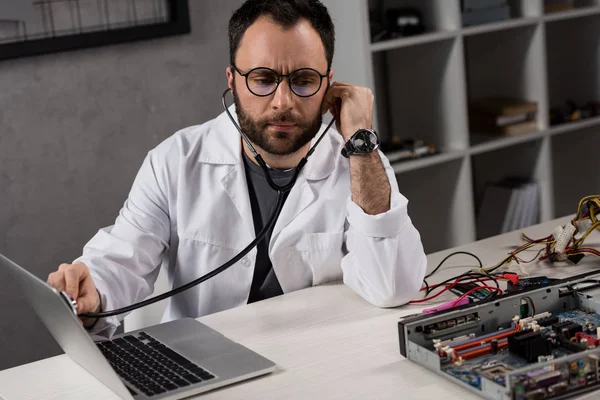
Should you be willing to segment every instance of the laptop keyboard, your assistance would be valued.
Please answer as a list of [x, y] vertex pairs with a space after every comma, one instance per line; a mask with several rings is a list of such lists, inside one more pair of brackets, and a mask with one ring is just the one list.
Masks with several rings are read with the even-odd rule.
[[214, 375], [192, 362], [146, 333], [142, 332], [135, 335], [129, 335], [109, 341], [101, 342], [96, 345], [100, 350], [120, 377], [148, 396], [153, 396], [202, 382], [214, 379]]

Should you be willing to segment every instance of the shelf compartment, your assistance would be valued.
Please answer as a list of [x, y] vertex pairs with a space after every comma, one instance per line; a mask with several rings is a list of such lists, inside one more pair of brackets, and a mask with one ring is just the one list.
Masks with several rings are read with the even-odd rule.
[[[540, 167], [543, 162], [543, 139], [516, 144], [483, 154], [477, 154], [472, 156], [473, 169], [474, 201], [477, 220], [481, 215], [481, 206], [487, 186], [511, 177], [516, 177], [532, 181], [540, 181]], [[489, 232], [494, 232], [490, 235], [500, 234], [501, 226], [491, 227], [487, 226], [482, 229], [481, 225], [477, 234], [477, 240], [490, 236]], [[536, 221], [540, 218], [540, 209], [541, 187], [538, 187], [538, 193]], [[503, 214], [508, 210], [504, 209], [487, 210], [484, 212], [497, 212]]]
[[[464, 34], [474, 34], [483, 33], [487, 31], [510, 29], [516, 26], [538, 23], [541, 12], [541, 5], [538, 0], [509, 0], [507, 4], [509, 12], [509, 18], [507, 19], [468, 25], [464, 25], [464, 18], [461, 7], [461, 18]], [[495, 7], [475, 9], [474, 12], [479, 12], [488, 13], [493, 11]], [[471, 3], [476, 3], [478, 0], [471, 0]]]
[[[485, 35], [479, 35], [465, 37], [465, 48], [469, 103], [474, 103], [479, 100], [491, 97], [501, 97], [519, 99], [525, 101], [533, 101], [537, 103], [536, 130], [519, 136], [504, 138], [500, 138], [507, 143], [532, 140], [526, 135], [535, 135], [546, 127], [547, 111], [547, 98], [545, 88], [546, 77], [544, 72], [543, 37], [543, 30], [540, 25], [533, 26], [523, 26], [512, 30], [491, 32]], [[470, 127], [470, 146], [476, 147], [475, 151], [487, 151], [484, 141], [500, 143], [498, 135], [475, 131], [474, 127]], [[496, 145], [490, 145], [492, 149]]]
[[600, 194], [600, 179], [598, 157], [598, 152], [600, 148], [600, 126], [598, 125], [570, 132], [566, 135], [552, 136], [551, 152], [553, 161], [552, 171], [554, 184], [555, 217], [559, 217], [575, 213], [580, 199], [589, 195]]
[[378, 97], [377, 114], [388, 118], [379, 121], [379, 126], [384, 126], [381, 130], [387, 136], [382, 140], [391, 140], [395, 137], [400, 140], [410, 139], [423, 140], [427, 145], [432, 144], [441, 152], [465, 150], [468, 146], [468, 140], [466, 120], [466, 95], [464, 91], [464, 79], [462, 53], [462, 43], [460, 39], [431, 43], [413, 47], [408, 47], [374, 55], [376, 91]]
[[[546, 50], [548, 61], [548, 86], [550, 106], [556, 108], [564, 108], [567, 101], [573, 101], [579, 106], [585, 106], [588, 102], [600, 103], [600, 70], [597, 65], [600, 57], [600, 15], [571, 19], [566, 19], [547, 24], [546, 29]], [[557, 123], [556, 119], [551, 118], [552, 129], [560, 133], [562, 125]], [[577, 122], [587, 121], [583, 119]]]
[[[460, 28], [460, 24], [458, 12], [458, 0], [368, 0], [370, 28], [373, 51], [387, 50], [404, 46], [440, 40], [440, 34], [442, 37], [452, 35], [451, 31], [456, 31]], [[425, 32], [413, 35], [398, 37], [390, 37], [390, 35], [380, 34], [383, 32], [388, 32], [386, 11], [392, 9], [415, 9], [421, 14], [423, 27]]]

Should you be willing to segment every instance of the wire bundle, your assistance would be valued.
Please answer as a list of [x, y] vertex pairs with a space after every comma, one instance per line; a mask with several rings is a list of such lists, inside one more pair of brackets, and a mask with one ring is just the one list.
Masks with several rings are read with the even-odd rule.
[[[498, 281], [501, 277], [482, 272], [476, 272], [470, 271], [448, 279], [440, 283], [432, 285], [428, 284], [427, 279], [437, 272], [448, 259], [459, 254], [463, 254], [471, 256], [477, 260], [480, 268], [484, 267], [481, 261], [475, 254], [463, 251], [457, 251], [445, 257], [432, 272], [425, 276], [423, 281], [424, 285], [420, 290], [425, 292], [425, 298], [411, 301], [410, 304], [417, 304], [432, 300], [438, 297], [444, 293], [453, 289], [460, 285], [470, 284], [476, 286], [459, 297], [455, 302], [455, 304], [466, 297], [473, 298], [477, 298], [476, 291], [486, 290], [492, 292], [484, 294], [488, 298], [504, 293], [500, 288]], [[493, 282], [495, 286], [488, 285], [487, 282]], [[433, 292], [438, 292], [432, 295]]]
[[[497, 264], [484, 268], [480, 259], [474, 254], [464, 251], [458, 251], [450, 254], [443, 259], [432, 272], [425, 276], [421, 290], [425, 292], [424, 298], [411, 301], [410, 304], [417, 304], [432, 300], [446, 292], [451, 291], [461, 285], [469, 284], [474, 288], [462, 294], [452, 305], [457, 304], [466, 297], [475, 300], [482, 299], [481, 294], [485, 293], [485, 300], [503, 293], [498, 284], [498, 279], [511, 280], [516, 274], [499, 273], [495, 271], [513, 261], [517, 263], [529, 263], [537, 260], [563, 261], [567, 260], [576, 263], [588, 254], [600, 257], [600, 251], [590, 247], [582, 247], [586, 239], [595, 229], [600, 230], [600, 222], [597, 217], [600, 213], [600, 195], [594, 195], [581, 198], [575, 218], [563, 227], [558, 227], [555, 233], [539, 239], [533, 239], [522, 233], [520, 238], [524, 243], [513, 251]], [[429, 285], [427, 279], [437, 272], [447, 259], [459, 254], [469, 255], [478, 261], [479, 268], [448, 279], [438, 284]], [[539, 245], [544, 245], [531, 260], [520, 258], [518, 253]], [[534, 305], [530, 303], [530, 308], [536, 309]], [[495, 287], [487, 284], [490, 282], [494, 283]], [[480, 292], [478, 297], [476, 292]]]
[[[600, 257], [600, 251], [590, 247], [582, 247], [588, 235], [596, 229], [600, 229], [600, 222], [597, 217], [600, 213], [600, 195], [585, 196], [580, 200], [576, 214], [572, 221], [564, 227], [560, 227], [562, 232], [570, 228], [570, 232], [574, 232], [566, 240], [563, 248], [557, 246], [557, 237], [550, 235], [540, 239], [533, 239], [522, 233], [520, 238], [525, 242], [512, 252], [504, 259], [498, 263], [490, 267], [482, 269], [482, 272], [492, 272], [514, 260], [516, 263], [527, 263], [532, 262], [539, 258], [539, 260], [562, 261], [568, 260], [574, 263], [576, 263], [587, 254], [589, 254]], [[516, 255], [521, 252], [537, 245], [546, 245], [536, 255], [533, 259], [526, 261]]]

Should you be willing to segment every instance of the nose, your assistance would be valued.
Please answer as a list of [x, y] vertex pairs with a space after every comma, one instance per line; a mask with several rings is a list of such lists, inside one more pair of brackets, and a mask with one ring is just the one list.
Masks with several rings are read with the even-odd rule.
[[294, 100], [294, 95], [290, 88], [286, 78], [283, 78], [276, 90], [273, 96], [272, 102], [272, 109], [280, 111], [286, 111], [293, 108]]

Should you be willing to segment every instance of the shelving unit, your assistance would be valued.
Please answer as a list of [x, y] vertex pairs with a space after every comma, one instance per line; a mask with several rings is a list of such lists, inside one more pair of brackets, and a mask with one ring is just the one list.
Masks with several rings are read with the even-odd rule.
[[[574, 213], [580, 198], [600, 191], [600, 163], [597, 158], [600, 148], [600, 116], [551, 126], [549, 110], [571, 99], [579, 103], [600, 100], [600, 0], [576, 0], [574, 10], [544, 14], [544, 0], [510, 0], [511, 18], [506, 21], [462, 28], [460, 0], [324, 0], [336, 24], [336, 54], [334, 60], [334, 79], [371, 87], [376, 97], [374, 125], [384, 141], [392, 137], [421, 139], [435, 145], [441, 153], [415, 160], [392, 163], [401, 191], [409, 200], [409, 213], [420, 233], [427, 253], [471, 242], [478, 238], [475, 222], [484, 185], [511, 175], [518, 175], [536, 180], [539, 184], [539, 222]], [[468, 106], [470, 101], [490, 95], [518, 97], [538, 102], [537, 132], [511, 137], [492, 136], [469, 131]], [[426, 30], [424, 34], [371, 43], [371, 31], [388, 7], [416, 7], [422, 12]]]

